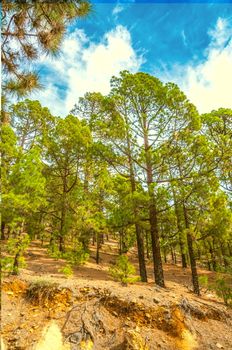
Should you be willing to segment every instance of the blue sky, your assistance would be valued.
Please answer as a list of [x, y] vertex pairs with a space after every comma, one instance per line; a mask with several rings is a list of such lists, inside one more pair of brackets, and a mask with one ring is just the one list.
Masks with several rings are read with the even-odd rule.
[[38, 63], [42, 81], [46, 88], [44, 92], [37, 93], [33, 97], [41, 100], [42, 104], [49, 107], [54, 114], [65, 116], [84, 93], [88, 91], [99, 91], [105, 94], [109, 92], [109, 83], [111, 75], [117, 75], [120, 70], [127, 69], [132, 72], [143, 71], [155, 75], [163, 81], [175, 81], [202, 113], [221, 107], [232, 108], [232, 5], [229, 1], [222, 3], [144, 3], [140, 0], [139, 3], [99, 3], [95, 1], [93, 11], [88, 18], [76, 21], [69, 28], [62, 47], [62, 51], [59, 57], [55, 59], [43, 57]]

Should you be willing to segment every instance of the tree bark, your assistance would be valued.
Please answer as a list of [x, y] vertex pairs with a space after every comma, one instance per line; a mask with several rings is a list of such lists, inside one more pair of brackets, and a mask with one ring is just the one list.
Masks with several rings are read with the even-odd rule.
[[209, 243], [209, 250], [211, 258], [212, 265], [213, 269], [213, 271], [217, 271], [217, 264], [214, 251], [213, 247], [211, 243]]
[[96, 251], [96, 263], [99, 264], [100, 260], [100, 244], [101, 246], [100, 241], [100, 237], [99, 232], [96, 232], [96, 246], [97, 244]]
[[19, 273], [19, 264], [20, 252], [17, 252], [14, 259], [13, 268], [12, 275], [18, 275]]
[[61, 216], [60, 225], [59, 244], [59, 250], [60, 252], [64, 252], [65, 250], [65, 243], [64, 239], [65, 233], [66, 215], [66, 205], [67, 187], [67, 171], [65, 167], [64, 172], [63, 179], [63, 188], [61, 208]]
[[145, 233], [146, 241], [146, 253], [147, 259], [150, 259], [149, 242], [148, 232], [146, 229]]
[[5, 228], [6, 226], [4, 221], [1, 221], [1, 240], [5, 240], [6, 239], [5, 234]]
[[[198, 275], [197, 271], [196, 262], [193, 246], [193, 241], [191, 233], [188, 230], [187, 235], [187, 241], [189, 254], [190, 262], [192, 277], [193, 289], [195, 294], [200, 295], [200, 290], [199, 286]], [[183, 203], [183, 208], [185, 223], [186, 229], [189, 230], [189, 222], [187, 210], [184, 204]]]
[[145, 159], [146, 163], [146, 167], [147, 183], [149, 198], [149, 218], [152, 249], [154, 274], [155, 278], [155, 283], [161, 287], [165, 287], [161, 255], [160, 246], [158, 226], [158, 222], [156, 204], [154, 193], [153, 185], [154, 181], [153, 180], [152, 161], [149, 143], [148, 139], [148, 135], [146, 117], [143, 118], [144, 141]]
[[179, 242], [181, 257], [182, 264], [182, 268], [187, 268], [187, 261], [184, 247], [183, 236], [183, 230], [182, 226], [181, 221], [180, 209], [177, 202], [175, 190], [174, 189], [172, 185], [172, 189], [174, 202], [175, 211], [177, 223], [178, 232]]
[[[138, 256], [139, 264], [139, 268], [141, 280], [143, 282], [147, 282], [147, 276], [145, 259], [144, 248], [144, 241], [142, 231], [140, 226], [138, 222], [138, 218], [139, 214], [137, 209], [135, 203], [133, 203], [133, 210], [135, 222], [135, 228], [137, 244]], [[130, 179], [132, 195], [135, 193], [136, 189], [136, 185], [134, 172], [133, 163], [131, 155], [131, 147], [129, 135], [127, 133], [127, 137], [128, 157], [130, 173]]]

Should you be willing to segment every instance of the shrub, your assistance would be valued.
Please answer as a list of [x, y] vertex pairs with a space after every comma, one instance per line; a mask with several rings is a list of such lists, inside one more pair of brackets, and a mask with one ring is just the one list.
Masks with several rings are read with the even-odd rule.
[[12, 257], [5, 257], [1, 259], [1, 271], [4, 272], [12, 272], [13, 268], [14, 258]]
[[62, 258], [62, 251], [61, 253], [56, 245], [51, 245], [53, 246], [49, 246], [48, 251], [49, 256], [57, 260]]
[[29, 236], [26, 234], [21, 234], [23, 235], [19, 235], [15, 238], [11, 238], [8, 240], [6, 248], [8, 253], [10, 256], [5, 257], [1, 259], [1, 270], [2, 272], [6, 272], [14, 274], [18, 274], [19, 273], [19, 269], [22, 268], [26, 267], [26, 263], [23, 254], [27, 248], [30, 242]]
[[127, 285], [128, 283], [132, 283], [140, 280], [140, 278], [138, 277], [133, 277], [133, 276], [135, 273], [135, 268], [129, 261], [127, 256], [126, 255], [122, 255], [117, 258], [116, 263], [115, 265], [109, 268], [109, 273], [116, 281], [120, 281], [123, 285]]
[[64, 267], [58, 270], [60, 272], [64, 274], [66, 274], [64, 275], [68, 278], [72, 276], [73, 274], [73, 270], [70, 264], [67, 263]]
[[88, 260], [89, 256], [89, 254], [85, 251], [83, 249], [79, 249], [75, 251], [71, 251], [69, 252], [63, 253], [62, 258], [66, 259], [68, 261], [70, 265], [74, 266], [78, 266], [83, 264]]
[[41, 279], [30, 283], [30, 284], [26, 292], [25, 296], [28, 301], [34, 305], [39, 306], [56, 309], [60, 306], [68, 306], [71, 300], [72, 293], [71, 293], [70, 289], [60, 287], [58, 283], [49, 281], [50, 280], [45, 280]]
[[232, 288], [225, 279], [224, 277], [220, 276], [216, 279], [216, 280], [214, 284], [213, 283], [213, 288], [218, 296], [222, 298], [224, 301], [225, 305], [229, 305], [232, 300]]
[[89, 257], [89, 253], [84, 250], [82, 244], [79, 244], [76, 248], [75, 246], [75, 250], [64, 252], [60, 252], [57, 246], [52, 246], [48, 248], [48, 252], [51, 257], [57, 260], [60, 259], [64, 259], [68, 261], [69, 265], [74, 266], [78, 266], [83, 264], [87, 261]]
[[226, 280], [224, 276], [220, 275], [218, 275], [217, 280], [216, 278], [215, 282], [209, 284], [208, 281], [208, 277], [204, 275], [199, 277], [199, 284], [204, 288], [209, 289], [215, 292], [217, 295], [218, 296], [224, 300], [225, 305], [229, 305], [231, 303], [232, 299], [232, 288], [228, 281]]
[[200, 276], [199, 275], [199, 279], [198, 277], [200, 287], [207, 289], [208, 289], [208, 276], [204, 275]]

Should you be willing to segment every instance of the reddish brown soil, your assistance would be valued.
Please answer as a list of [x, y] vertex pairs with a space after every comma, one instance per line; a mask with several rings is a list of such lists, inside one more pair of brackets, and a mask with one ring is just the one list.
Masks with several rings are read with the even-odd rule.
[[[22, 297], [24, 287], [23, 283], [29, 283], [34, 280], [43, 279], [56, 282], [61, 286], [70, 288], [76, 296], [82, 290], [108, 289], [112, 296], [122, 300], [140, 304], [152, 309], [156, 304], [160, 307], [166, 307], [177, 304], [184, 299], [205, 307], [219, 308], [221, 313], [226, 312], [232, 317], [231, 311], [223, 305], [222, 301], [210, 292], [203, 293], [201, 297], [195, 296], [191, 291], [191, 276], [189, 268], [185, 269], [170, 263], [164, 265], [164, 270], [166, 285], [166, 289], [159, 288], [154, 285], [152, 263], [148, 261], [147, 268], [149, 280], [146, 284], [140, 282], [124, 287], [112, 280], [108, 273], [109, 266], [115, 261], [117, 254], [117, 245], [114, 241], [108, 242], [102, 246], [100, 255], [101, 259], [98, 266], [95, 261], [95, 247], [91, 246], [91, 257], [85, 265], [75, 268], [72, 278], [67, 278], [59, 271], [65, 264], [65, 260], [57, 260], [48, 256], [47, 249], [41, 246], [40, 242], [36, 241], [31, 244], [25, 256], [27, 267], [21, 270], [19, 278], [21, 282], [12, 287], [12, 277], [5, 277], [5, 286], [3, 290], [3, 321], [2, 325], [4, 338], [8, 340], [9, 349], [32, 349], [28, 344], [32, 345], [37, 341], [42, 328], [51, 318], [55, 318], [61, 327], [66, 313], [66, 307], [54, 316], [49, 310], [43, 311], [39, 308], [28, 304]], [[232, 349], [232, 334], [230, 325], [217, 319], [200, 320], [195, 318], [191, 318], [191, 326], [198, 339], [198, 345], [196, 349], [202, 350], [213, 349]], [[151, 338], [157, 336], [156, 340], [150, 342], [155, 345], [150, 349], [165, 349], [169, 350], [184, 349], [183, 343], [180, 347], [163, 331], [151, 328], [142, 328], [141, 334], [145, 333]], [[138, 270], [136, 252], [132, 251], [128, 254]], [[199, 269], [199, 273], [208, 275], [211, 280], [215, 277], [215, 273]], [[27, 337], [26, 348], [22, 345]], [[120, 325], [115, 319], [115, 328]], [[186, 350], [191, 348], [186, 346]], [[101, 350], [101, 347], [95, 349]]]

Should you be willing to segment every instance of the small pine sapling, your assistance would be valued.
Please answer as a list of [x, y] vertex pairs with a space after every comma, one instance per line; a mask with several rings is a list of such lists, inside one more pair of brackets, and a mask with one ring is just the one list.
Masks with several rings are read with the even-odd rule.
[[68, 262], [64, 267], [58, 270], [59, 272], [63, 273], [66, 277], [67, 278], [72, 277], [73, 275], [73, 271], [72, 267]]
[[139, 281], [141, 279], [138, 277], [132, 277], [135, 273], [135, 268], [129, 261], [127, 256], [126, 255], [122, 255], [117, 258], [116, 263], [115, 265], [109, 268], [109, 274], [117, 281], [121, 281], [122, 285], [127, 286], [128, 283], [131, 283]]

